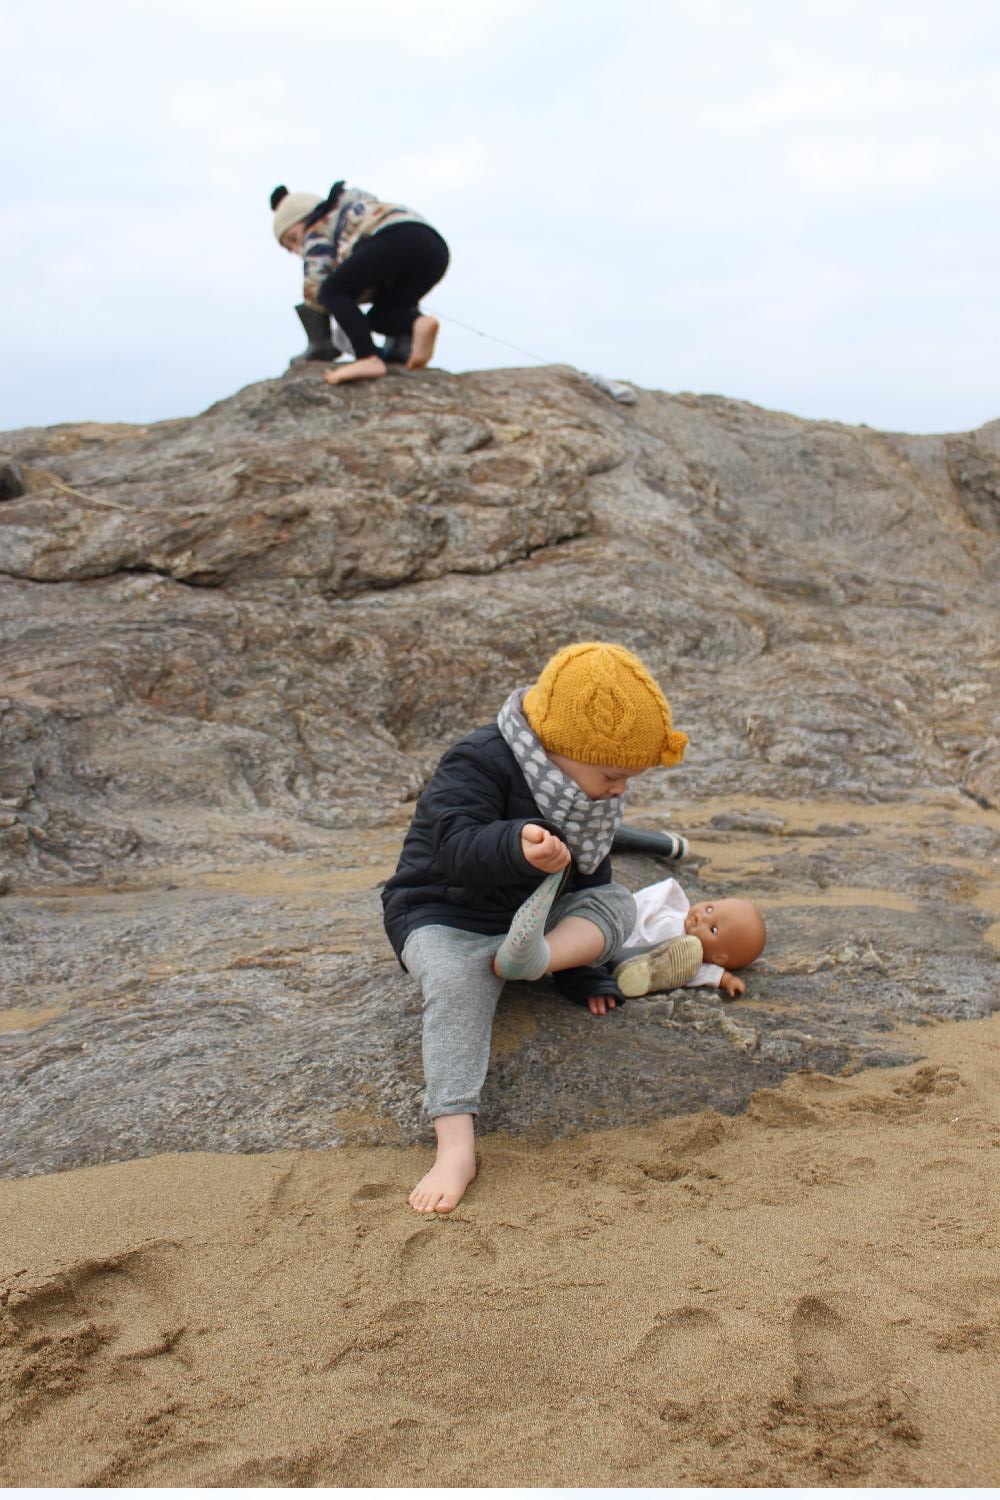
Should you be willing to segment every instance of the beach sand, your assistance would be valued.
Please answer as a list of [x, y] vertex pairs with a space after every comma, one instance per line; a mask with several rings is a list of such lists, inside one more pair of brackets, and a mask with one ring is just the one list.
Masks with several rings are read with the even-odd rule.
[[525, 1137], [484, 1137], [479, 1180], [451, 1218], [419, 1220], [404, 1200], [428, 1153], [388, 1147], [258, 1155], [178, 1154], [0, 1184], [2, 1482], [6, 1485], [825, 1486], [992, 1485], [1000, 1474], [1000, 1273], [996, 1229], [1000, 1164], [1000, 1017], [988, 1021], [924, 1026], [912, 1035], [926, 1062], [831, 1079], [807, 1070], [754, 1097], [746, 1116], [697, 1115], [542, 1144]]

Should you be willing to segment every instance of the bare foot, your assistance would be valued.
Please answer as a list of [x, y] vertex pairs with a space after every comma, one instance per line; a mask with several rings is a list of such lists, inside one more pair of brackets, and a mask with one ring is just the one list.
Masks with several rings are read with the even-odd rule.
[[439, 1144], [435, 1163], [419, 1182], [409, 1196], [409, 1204], [419, 1213], [448, 1213], [456, 1207], [476, 1174], [473, 1115], [439, 1116], [434, 1122]]
[[468, 1186], [476, 1175], [475, 1153], [456, 1148], [448, 1151], [439, 1150], [434, 1165], [411, 1192], [408, 1202], [417, 1212], [443, 1214], [452, 1211], [461, 1200]]
[[385, 376], [388, 372], [387, 366], [377, 354], [340, 366], [326, 370], [323, 377], [326, 383], [336, 385], [356, 380], [375, 379]]
[[439, 327], [438, 319], [426, 314], [421, 314], [414, 321], [411, 332], [411, 351], [406, 368], [411, 369], [425, 368], [433, 356]]

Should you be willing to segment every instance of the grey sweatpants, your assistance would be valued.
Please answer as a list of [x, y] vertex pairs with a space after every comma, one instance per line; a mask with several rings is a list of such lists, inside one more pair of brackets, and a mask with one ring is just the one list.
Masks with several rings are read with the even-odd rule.
[[[403, 964], [420, 985], [423, 998], [423, 1061], [426, 1084], [425, 1110], [433, 1118], [443, 1115], [478, 1113], [480, 1093], [488, 1068], [493, 1017], [504, 982], [492, 973], [491, 961], [503, 938], [439, 925], [420, 927], [409, 935], [402, 951]], [[636, 906], [630, 891], [613, 883], [562, 896], [554, 905], [545, 926], [547, 931], [569, 916], [580, 916], [594, 923], [605, 937], [605, 946], [596, 962], [605, 962], [622, 947], [636, 921]]]

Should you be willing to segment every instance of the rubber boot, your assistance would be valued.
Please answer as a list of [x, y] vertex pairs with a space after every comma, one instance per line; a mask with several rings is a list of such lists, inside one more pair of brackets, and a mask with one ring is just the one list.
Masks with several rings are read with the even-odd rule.
[[380, 353], [381, 357], [386, 364], [396, 364], [405, 365], [411, 353], [412, 341], [409, 335], [386, 336]]
[[299, 303], [295, 309], [308, 338], [307, 347], [303, 353], [293, 358], [292, 363], [304, 361], [316, 361], [335, 362], [340, 356], [341, 351], [336, 348], [331, 337], [331, 320], [329, 314], [312, 307], [305, 303]]
[[657, 855], [669, 861], [678, 862], [684, 859], [688, 851], [688, 843], [684, 837], [667, 832], [660, 833], [639, 829], [622, 823], [615, 833], [612, 846], [613, 851], [617, 853], [632, 852]]

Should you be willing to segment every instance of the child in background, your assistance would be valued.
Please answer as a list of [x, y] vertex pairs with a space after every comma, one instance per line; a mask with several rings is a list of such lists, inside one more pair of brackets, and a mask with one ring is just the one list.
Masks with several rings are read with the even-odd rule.
[[585, 1000], [596, 1016], [621, 993], [605, 963], [623, 947], [636, 922], [633, 895], [612, 880], [610, 852], [630, 777], [659, 765], [674, 766], [682, 760], [688, 738], [673, 728], [669, 703], [641, 662], [619, 645], [589, 642], [569, 646], [551, 658], [533, 687], [514, 689], [493, 724], [473, 731], [446, 753], [416, 807], [396, 872], [383, 889], [385, 924], [392, 948], [422, 989], [425, 1108], [435, 1124], [438, 1145], [435, 1163], [409, 1196], [415, 1211], [446, 1213], [455, 1208], [475, 1174], [474, 1121], [488, 1064], [494, 1011], [505, 980], [534, 980], [549, 973], [564, 992]]
[[[330, 384], [384, 377], [388, 367], [372, 338], [373, 331], [411, 342], [407, 368], [424, 368], [433, 356], [439, 321], [420, 310], [419, 300], [443, 278], [449, 262], [449, 250], [441, 235], [416, 212], [337, 181], [325, 200], [313, 192], [289, 192], [283, 184], [270, 194], [274, 233], [281, 246], [304, 260], [304, 298], [306, 306], [329, 313], [355, 353], [351, 363], [327, 371], [323, 378]], [[371, 303], [366, 315], [357, 304]]]
[[764, 949], [767, 931], [762, 915], [751, 902], [737, 898], [703, 901], [692, 906], [676, 879], [666, 879], [635, 893], [637, 915], [634, 927], [617, 959], [614, 975], [624, 996], [634, 997], [678, 987], [715, 986], [731, 1000], [745, 993], [746, 985], [731, 971], [749, 966]]

